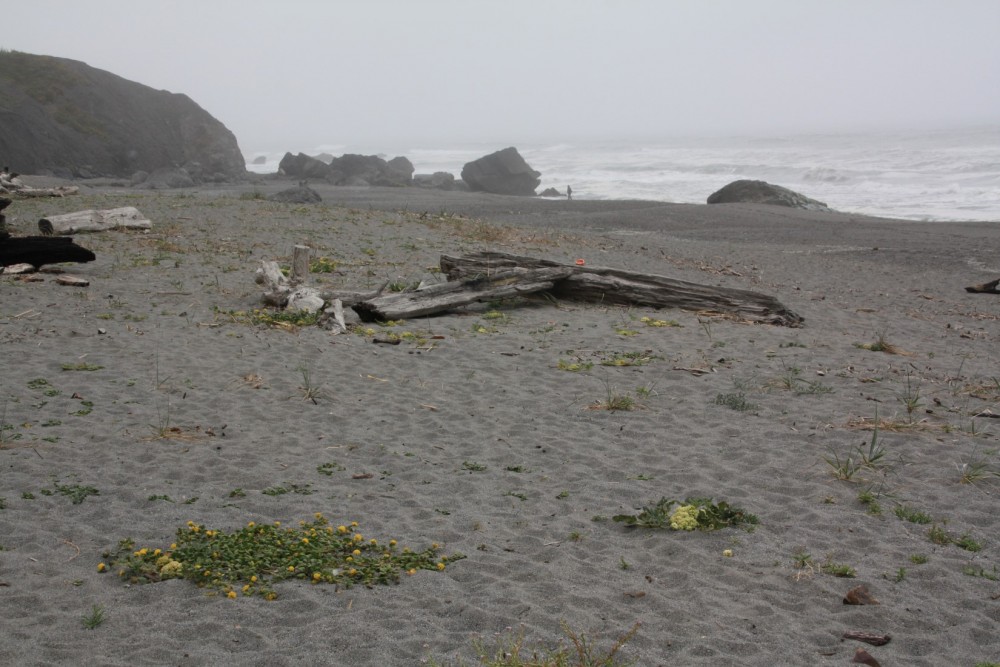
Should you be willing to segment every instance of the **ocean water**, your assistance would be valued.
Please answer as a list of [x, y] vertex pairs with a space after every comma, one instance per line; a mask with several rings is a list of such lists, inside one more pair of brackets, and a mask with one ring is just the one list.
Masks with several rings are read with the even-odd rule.
[[[704, 203], [711, 193], [737, 179], [765, 180], [819, 200], [840, 211], [922, 221], [1000, 221], [1000, 126], [982, 128], [927, 132], [864, 134], [821, 134], [781, 137], [715, 137], [651, 141], [583, 142], [543, 144], [514, 144], [528, 163], [542, 174], [539, 192], [550, 186], [564, 193], [568, 184], [577, 199], [640, 199], [684, 203]], [[459, 177], [463, 164], [511, 144], [420, 145], [380, 147], [320, 144], [311, 148], [290, 148], [292, 152], [341, 154], [346, 153], [380, 154], [389, 157], [406, 155], [420, 174], [446, 170]], [[250, 157], [267, 156], [264, 165], [247, 164], [248, 169], [260, 173], [274, 173], [283, 153], [253, 152]]]

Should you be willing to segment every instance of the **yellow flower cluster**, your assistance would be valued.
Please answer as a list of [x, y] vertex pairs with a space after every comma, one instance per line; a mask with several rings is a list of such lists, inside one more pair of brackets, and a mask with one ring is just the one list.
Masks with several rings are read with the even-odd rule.
[[684, 505], [679, 507], [671, 514], [670, 521], [670, 527], [675, 530], [695, 530], [698, 526], [698, 517], [699, 513], [698, 508], [693, 505]]
[[161, 576], [165, 578], [172, 577], [180, 577], [182, 572], [183, 566], [181, 562], [172, 559], [168, 556], [162, 556], [157, 562]]
[[663, 327], [678, 326], [676, 322], [666, 320], [656, 319], [646, 316], [640, 318], [640, 321], [648, 326], [653, 327]]

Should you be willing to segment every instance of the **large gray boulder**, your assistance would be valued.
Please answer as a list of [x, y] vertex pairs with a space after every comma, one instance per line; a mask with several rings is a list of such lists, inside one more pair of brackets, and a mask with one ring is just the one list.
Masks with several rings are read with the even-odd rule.
[[302, 179], [326, 180], [330, 177], [331, 170], [329, 165], [316, 158], [300, 153], [296, 155], [287, 152], [279, 163], [279, 173], [285, 175]]
[[405, 186], [411, 184], [414, 167], [406, 157], [397, 157], [387, 162], [381, 157], [372, 155], [346, 154], [340, 157], [332, 158], [328, 162], [300, 153], [296, 155], [287, 152], [279, 164], [279, 173], [289, 176], [303, 179], [322, 180], [334, 185], [375, 186]]
[[177, 169], [199, 164], [199, 177], [215, 181], [239, 181], [247, 179], [244, 159], [234, 135], [220, 122], [185, 95], [157, 90], [73, 60], [0, 50], [0, 152], [4, 162], [20, 173], [45, 174], [69, 174], [76, 177], [129, 177], [140, 170], [152, 173], [164, 168]]
[[431, 174], [417, 174], [413, 176], [413, 185], [419, 187], [431, 189], [450, 190], [454, 189], [455, 185], [455, 178], [453, 174], [444, 171]]
[[388, 162], [382, 158], [374, 155], [346, 154], [331, 161], [329, 182], [338, 185], [406, 186], [411, 184], [414, 169], [412, 164], [406, 157], [397, 157]]
[[[187, 188], [193, 187], [197, 184], [189, 172], [183, 168], [163, 168], [155, 170], [140, 182], [134, 183], [133, 187], [140, 189], [164, 189]], [[133, 179], [137, 177], [134, 173]]]
[[391, 181], [385, 184], [394, 185], [408, 185], [412, 184], [412, 180], [415, 169], [411, 161], [407, 158], [403, 156], [398, 156], [388, 161], [383, 176], [383, 180]]
[[786, 188], [757, 180], [737, 180], [725, 186], [708, 197], [707, 204], [734, 203], [748, 203], [773, 205], [817, 211], [827, 211], [831, 210], [825, 203], [812, 199]]
[[540, 173], [532, 169], [514, 147], [509, 147], [465, 164], [461, 173], [462, 180], [474, 191], [480, 191], [498, 194], [512, 195], [533, 196], [540, 182]]
[[321, 203], [322, 199], [318, 192], [309, 187], [304, 181], [296, 187], [286, 189], [272, 195], [267, 198], [271, 201], [286, 203], [303, 204]]

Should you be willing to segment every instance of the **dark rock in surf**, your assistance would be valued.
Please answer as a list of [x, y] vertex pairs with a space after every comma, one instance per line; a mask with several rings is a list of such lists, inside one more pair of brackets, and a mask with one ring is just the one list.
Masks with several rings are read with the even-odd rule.
[[540, 197], [566, 197], [565, 194], [550, 186], [539, 194]]
[[480, 191], [498, 194], [529, 196], [535, 195], [535, 190], [540, 182], [540, 173], [532, 169], [514, 147], [509, 147], [465, 164], [461, 174], [462, 178], [473, 191]]
[[745, 203], [774, 205], [814, 211], [832, 211], [825, 203], [812, 199], [783, 187], [756, 180], [738, 180], [727, 185], [709, 196], [707, 200], [707, 204], [734, 203]]

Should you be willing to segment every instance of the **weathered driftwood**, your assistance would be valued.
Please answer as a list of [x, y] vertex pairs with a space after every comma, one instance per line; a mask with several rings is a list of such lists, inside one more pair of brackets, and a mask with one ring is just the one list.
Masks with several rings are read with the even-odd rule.
[[33, 188], [25, 187], [11, 191], [17, 196], [23, 198], [48, 197], [65, 197], [63, 196], [78, 194], [79, 190], [79, 186], [59, 186], [51, 188]]
[[532, 269], [517, 267], [465, 280], [434, 284], [412, 291], [383, 294], [351, 306], [363, 321], [394, 320], [429, 315], [472, 303], [512, 297], [553, 289], [556, 283], [571, 274], [569, 267], [556, 266]]
[[799, 326], [804, 320], [771, 296], [751, 291], [698, 284], [657, 275], [637, 273], [611, 268], [567, 265], [547, 260], [495, 252], [483, 252], [460, 257], [443, 255], [439, 265], [450, 281], [488, 275], [518, 267], [525, 269], [558, 268], [568, 272], [566, 277], [557, 281], [550, 293], [559, 298], [616, 304], [671, 308], [699, 311], [707, 310], [728, 313], [753, 321], [788, 326]]
[[96, 232], [122, 228], [137, 229], [150, 229], [152, 225], [151, 221], [145, 218], [139, 210], [133, 207], [122, 207], [113, 209], [99, 210], [84, 210], [71, 213], [49, 216], [38, 221], [38, 228], [43, 235], [68, 235], [85, 232]]
[[14, 264], [25, 263], [38, 267], [47, 264], [67, 262], [75, 262], [80, 263], [94, 261], [96, 257], [93, 252], [74, 243], [72, 238], [64, 237], [32, 237], [9, 237], [0, 239], [0, 265], [5, 266]]
[[966, 291], [972, 293], [979, 293], [1000, 294], [1000, 289], [998, 289], [998, 285], [1000, 285], [1000, 278], [992, 281], [978, 285], [970, 286], [965, 288]]
[[305, 283], [308, 279], [310, 271], [311, 247], [304, 245], [296, 245], [293, 249], [293, 257], [291, 275], [291, 282], [294, 284], [300, 284]]

